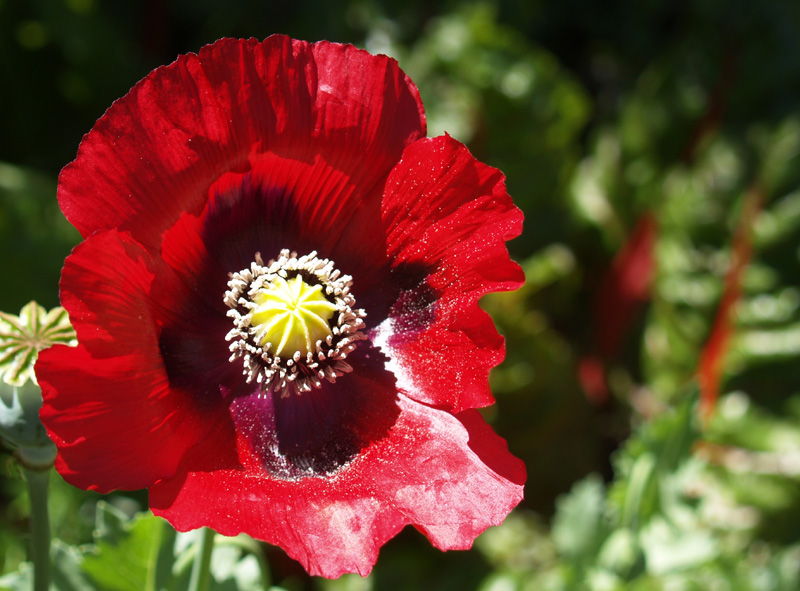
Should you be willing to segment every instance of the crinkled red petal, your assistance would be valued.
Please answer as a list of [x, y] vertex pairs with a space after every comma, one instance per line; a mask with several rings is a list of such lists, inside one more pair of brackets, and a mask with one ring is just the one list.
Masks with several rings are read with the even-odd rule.
[[[99, 490], [150, 487], [152, 509], [183, 530], [208, 525], [227, 535], [243, 532], [283, 546], [313, 574], [369, 573], [382, 543], [412, 523], [442, 549], [466, 549], [483, 529], [499, 522], [521, 500], [525, 469], [473, 409], [491, 403], [487, 372], [503, 358], [503, 342], [477, 302], [486, 292], [516, 288], [523, 278], [505, 250], [505, 241], [521, 232], [521, 214], [511, 203], [499, 172], [474, 160], [465, 147], [448, 137], [425, 140], [424, 115], [416, 88], [391, 59], [329, 42], [310, 44], [275, 35], [263, 42], [225, 39], [153, 72], [110, 108], [82, 143], [76, 160], [61, 172], [58, 198], [67, 217], [88, 238], [67, 261], [62, 279], [62, 297], [82, 344], [77, 348], [57, 347], [42, 353], [37, 371], [44, 393], [43, 422], [59, 448], [57, 467], [72, 484]], [[266, 262], [283, 248], [332, 258], [340, 270], [353, 275], [357, 305], [367, 308], [371, 342], [362, 342], [348, 358], [354, 372], [303, 396], [283, 398], [244, 383], [240, 364], [230, 363], [225, 334], [231, 327], [222, 299], [229, 273], [248, 267], [258, 250]]]
[[157, 484], [149, 490], [152, 511], [170, 521], [179, 530], [186, 531], [206, 524], [226, 536], [242, 532], [282, 547], [312, 574], [333, 578], [347, 572], [369, 573], [376, 560], [380, 547], [406, 525], [415, 525], [440, 549], [469, 549], [475, 537], [491, 525], [497, 525], [522, 498], [525, 473], [523, 463], [509, 454], [505, 442], [490, 429], [475, 410], [457, 416], [399, 397], [400, 416], [391, 432], [362, 452], [353, 462], [331, 477], [309, 477], [296, 480], [278, 480], [251, 462], [246, 470], [197, 471]]
[[[82, 344], [76, 348], [58, 346], [42, 352], [36, 368], [44, 399], [41, 415], [44, 424], [59, 449], [57, 468], [68, 481], [78, 486], [102, 491], [143, 488], [162, 478], [172, 476], [187, 450], [205, 440], [207, 433], [227, 418], [220, 395], [201, 397], [199, 392], [173, 387], [165, 366], [161, 333], [167, 317], [159, 313], [169, 307], [168, 293], [179, 299], [180, 291], [163, 286], [156, 291], [155, 285], [165, 280], [165, 267], [128, 236], [109, 231], [94, 235], [77, 247], [66, 261], [61, 280], [62, 299]], [[223, 454], [221, 441], [217, 441], [210, 453]], [[236, 446], [231, 427], [229, 448]], [[231, 465], [229, 457], [219, 465]], [[179, 288], [179, 284], [173, 280], [172, 287]]]
[[414, 399], [456, 412], [492, 404], [493, 398], [488, 383], [488, 372], [504, 358], [504, 341], [497, 333], [490, 318], [478, 305], [479, 298], [488, 292], [517, 289], [524, 280], [521, 268], [509, 258], [505, 243], [521, 233], [523, 214], [513, 204], [506, 191], [502, 173], [475, 160], [464, 146], [448, 136], [421, 139], [409, 146], [387, 181], [383, 203], [384, 224], [387, 229], [387, 252], [393, 268], [418, 269], [425, 272], [423, 279], [406, 288], [389, 314], [390, 320], [375, 331], [374, 338], [388, 348], [401, 388]]
[[335, 216], [350, 216], [357, 203], [383, 180], [408, 143], [425, 135], [424, 113], [416, 88], [391, 58], [370, 55], [351, 46], [324, 42], [312, 44], [275, 35], [263, 41], [224, 39], [152, 72], [107, 111], [81, 143], [76, 160], [62, 170], [59, 180], [59, 202], [67, 217], [85, 237], [98, 230], [113, 228], [130, 232], [141, 244], [157, 247], [163, 234], [184, 212], [199, 213], [208, 197], [210, 187], [227, 172], [243, 173], [263, 165], [264, 156], [269, 154], [271, 171], [282, 170], [287, 174], [278, 179], [303, 208], [310, 229], [321, 227]]

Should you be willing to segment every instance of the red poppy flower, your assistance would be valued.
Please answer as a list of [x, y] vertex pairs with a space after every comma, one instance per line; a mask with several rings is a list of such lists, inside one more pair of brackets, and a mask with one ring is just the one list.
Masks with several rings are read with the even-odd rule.
[[56, 468], [72, 485], [100, 491], [149, 488], [151, 509], [182, 531], [207, 525], [227, 536], [244, 532], [282, 547], [314, 574], [337, 576], [344, 572], [369, 573], [381, 545], [411, 523], [441, 549], [466, 549], [483, 529], [500, 522], [522, 496], [525, 469], [474, 409], [493, 403], [487, 372], [503, 358], [504, 343], [477, 302], [485, 292], [518, 288], [523, 276], [506, 252], [505, 241], [520, 233], [522, 215], [509, 200], [501, 173], [475, 160], [464, 146], [449, 137], [426, 138], [424, 113], [416, 88], [392, 60], [340, 44], [302, 42], [275, 35], [262, 42], [224, 39], [152, 72], [109, 109], [82, 142], [76, 159], [60, 173], [58, 197], [63, 211], [85, 238], [65, 262], [60, 292], [81, 343], [75, 349], [59, 345], [42, 353], [36, 368], [45, 402], [40, 416], [59, 449]]

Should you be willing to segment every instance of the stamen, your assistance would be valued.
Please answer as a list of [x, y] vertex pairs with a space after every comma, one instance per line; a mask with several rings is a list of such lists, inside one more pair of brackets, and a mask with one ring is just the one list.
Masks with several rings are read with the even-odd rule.
[[365, 310], [355, 308], [355, 299], [350, 292], [352, 277], [340, 273], [331, 260], [318, 258], [316, 251], [300, 257], [284, 248], [278, 257], [265, 265], [259, 252], [249, 267], [231, 275], [224, 297], [225, 304], [230, 308], [227, 315], [233, 319], [234, 327], [225, 337], [230, 342], [231, 362], [242, 357], [244, 374], [248, 383], [255, 382], [263, 385], [262, 395], [270, 390], [278, 392], [284, 397], [322, 387], [322, 379], [334, 383], [336, 378], [353, 370], [344, 359], [355, 349], [357, 341], [367, 338], [363, 334]]

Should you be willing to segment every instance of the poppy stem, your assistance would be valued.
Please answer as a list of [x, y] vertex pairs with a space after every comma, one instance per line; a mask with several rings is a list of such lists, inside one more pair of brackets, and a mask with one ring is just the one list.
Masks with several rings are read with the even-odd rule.
[[265, 589], [269, 589], [272, 585], [271, 569], [265, 555], [264, 551], [257, 541], [252, 540], [252, 546], [251, 551], [257, 558], [262, 578], [262, 584]]
[[225, 543], [238, 547], [255, 557], [258, 563], [261, 574], [261, 582], [264, 589], [268, 591], [272, 586], [271, 570], [263, 548], [261, 544], [249, 536], [245, 535], [240, 535], [236, 537], [225, 538]]
[[194, 562], [189, 585], [189, 591], [208, 591], [210, 587], [210, 566], [214, 543], [215, 531], [207, 527], [201, 528], [201, 536], [199, 542], [199, 547]]
[[34, 576], [33, 591], [48, 591], [50, 583], [50, 531], [48, 507], [48, 489], [50, 470], [38, 470], [25, 467], [25, 472], [31, 508], [30, 524], [31, 528], [31, 558], [34, 569]]

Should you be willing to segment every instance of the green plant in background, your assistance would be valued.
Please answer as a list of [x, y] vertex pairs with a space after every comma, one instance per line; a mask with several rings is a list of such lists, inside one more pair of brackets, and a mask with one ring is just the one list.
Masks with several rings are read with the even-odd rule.
[[[723, 452], [708, 441], [729, 428], [753, 428], [742, 394], [734, 394], [723, 399], [716, 419], [702, 441], [697, 425], [697, 390], [687, 393], [683, 402], [656, 419], [641, 424], [615, 457], [615, 480], [607, 487], [595, 474], [575, 484], [570, 493], [559, 500], [550, 537], [524, 515], [516, 516], [516, 522], [486, 533], [479, 544], [498, 569], [485, 583], [484, 589], [554, 589], [619, 590], [694, 589], [795, 590], [800, 582], [797, 562], [800, 557], [800, 544], [778, 545], [754, 539], [774, 508], [774, 500], [759, 492], [746, 500], [730, 490], [730, 481], [746, 470], [717, 454], [731, 453], [741, 461], [752, 453], [741, 450]], [[796, 488], [798, 472], [770, 475], [785, 486]]]
[[[58, 166], [72, 159], [77, 138], [111, 101], [154, 65], [223, 35], [264, 37], [274, 30], [308, 38], [331, 37], [395, 55], [422, 90], [432, 135], [445, 130], [469, 145], [474, 154], [507, 172], [509, 191], [526, 211], [526, 233], [510, 247], [527, 274], [525, 289], [484, 299], [508, 342], [507, 360], [493, 375], [498, 404], [488, 417], [529, 467], [525, 504], [501, 526], [487, 531], [469, 554], [441, 556], [408, 531], [383, 549], [377, 568], [368, 579], [308, 580], [276, 550], [262, 547], [276, 583], [289, 590], [311, 589], [634, 589], [795, 590], [800, 562], [800, 262], [800, 6], [795, 2], [601, 2], [459, 3], [354, 2], [336, 13], [320, 3], [262, 13], [256, 2], [234, 2], [226, 18], [207, 19], [215, 9], [207, 3], [176, 3], [164, 9], [164, 29], [145, 42], [130, 13], [91, 1], [82, 13], [54, 0], [26, 8], [9, 1], [0, 4], [0, 43], [9, 59], [0, 63], [3, 79], [19, 79], [14, 96], [56, 96], [51, 106], [6, 100], [12, 91], [0, 89], [0, 102], [19, 115], [0, 139], [0, 194], [0, 242], [8, 252], [38, 253], [23, 264], [4, 256], [4, 274], [25, 273], [34, 278], [0, 289], [0, 308], [15, 309], [30, 298], [55, 297], [58, 268], [75, 236], [56, 229], [54, 181]], [[194, 546], [185, 537], [147, 539], [156, 518], [136, 514], [144, 505], [141, 494], [109, 498], [125, 515], [56, 480], [50, 502], [59, 563], [76, 566], [63, 588], [126, 589], [141, 580], [166, 588], [188, 576], [188, 569], [166, 572], [160, 564]], [[0, 526], [0, 562], [5, 573], [15, 572], [25, 557], [26, 496], [11, 467], [2, 492], [8, 504]], [[219, 588], [258, 589], [258, 552], [237, 546], [214, 561]], [[36, 22], [50, 35], [40, 48], [23, 47], [16, 38]], [[96, 511], [126, 532], [113, 545], [105, 532], [92, 536]], [[48, 93], [21, 75], [26, 71], [44, 72], [59, 83]], [[81, 26], [58, 34], [58, 14], [68, 9]], [[122, 575], [97, 557], [107, 555], [137, 567]], [[68, 122], [46, 146], [32, 140], [50, 133], [59, 119]], [[27, 587], [7, 573], [1, 582], [14, 589]], [[113, 48], [107, 65], [99, 47]], [[25, 285], [36, 285], [37, 293], [21, 294]]]

